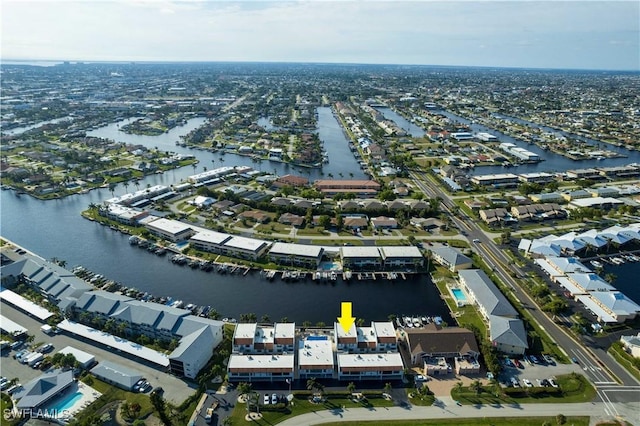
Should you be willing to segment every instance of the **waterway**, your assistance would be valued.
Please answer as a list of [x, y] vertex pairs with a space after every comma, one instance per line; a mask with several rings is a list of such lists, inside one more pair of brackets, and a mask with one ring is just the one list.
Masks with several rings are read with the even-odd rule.
[[[353, 315], [368, 320], [386, 320], [388, 314], [439, 315], [452, 324], [447, 309], [435, 287], [426, 276], [414, 276], [394, 282], [384, 281], [352, 281], [348, 283], [338, 280], [336, 284], [318, 284], [310, 280], [292, 283], [276, 280], [269, 282], [254, 272], [246, 276], [210, 273], [179, 266], [128, 244], [128, 237], [101, 225], [81, 218], [80, 213], [91, 203], [100, 203], [112, 196], [108, 189], [98, 189], [85, 194], [79, 194], [57, 200], [41, 201], [25, 195], [18, 196], [12, 191], [0, 191], [1, 209], [0, 213], [1, 235], [47, 259], [55, 257], [66, 261], [69, 267], [81, 265], [125, 285], [159, 296], [170, 296], [187, 304], [211, 305], [224, 316], [237, 318], [243, 313], [255, 313], [259, 318], [266, 314], [274, 321], [284, 317], [297, 322], [307, 321], [331, 323], [339, 315], [340, 301], [353, 301]], [[220, 164], [220, 154], [175, 146], [178, 137], [201, 125], [205, 119], [197, 118], [160, 136], [130, 135], [120, 131], [117, 123], [89, 132], [90, 135], [177, 152], [196, 155], [201, 165]], [[332, 161], [323, 171], [336, 175], [354, 173], [355, 179], [364, 177], [347, 146], [347, 142], [330, 108], [319, 108], [319, 134]], [[194, 173], [191, 166], [143, 178], [140, 186], [176, 183]], [[225, 165], [237, 165], [260, 166], [247, 157], [225, 154]], [[271, 169], [275, 167], [279, 174], [292, 172], [285, 164], [264, 162]], [[124, 194], [125, 189], [121, 186], [116, 189], [116, 195]]]
[[73, 117], [63, 117], [55, 119], [39, 122], [31, 125], [25, 126], [17, 127], [7, 130], [2, 129], [2, 133], [11, 136], [19, 135], [27, 131], [41, 127], [48, 124], [54, 124], [59, 123], [65, 121], [73, 121]]
[[426, 133], [424, 129], [417, 125], [409, 121], [399, 114], [392, 109], [387, 107], [380, 107], [376, 108], [385, 118], [394, 122], [399, 127], [407, 132], [410, 136], [415, 137], [423, 137]]
[[[637, 278], [640, 274], [640, 263], [636, 262], [627, 262], [621, 265], [612, 265], [605, 263], [604, 266], [603, 271], [600, 276], [603, 277], [610, 273], [614, 274], [616, 277], [612, 284], [615, 288], [623, 293], [635, 302], [640, 304], [640, 286], [637, 285]], [[591, 266], [587, 264], [586, 266]]]
[[[533, 144], [529, 144], [523, 141], [504, 134], [498, 131], [473, 122], [448, 111], [438, 109], [438, 112], [453, 121], [469, 126], [472, 133], [487, 132], [496, 136], [501, 143], [509, 142], [535, 153], [545, 160], [538, 163], [517, 165], [511, 168], [506, 168], [500, 165], [477, 167], [468, 172], [472, 175], [479, 175], [501, 173], [526, 173], [549, 172], [563, 172], [567, 170], [597, 167], [607, 167], [620, 166], [640, 162], [640, 152], [628, 150], [624, 148], [611, 145], [603, 144], [604, 149], [617, 152], [627, 157], [601, 160], [583, 160], [575, 161], [558, 154], [544, 150]], [[580, 138], [592, 144], [600, 143], [594, 140], [572, 135], [573, 137]], [[556, 134], [560, 132], [551, 128], [541, 127]], [[522, 124], [529, 123], [525, 121], [508, 117]]]

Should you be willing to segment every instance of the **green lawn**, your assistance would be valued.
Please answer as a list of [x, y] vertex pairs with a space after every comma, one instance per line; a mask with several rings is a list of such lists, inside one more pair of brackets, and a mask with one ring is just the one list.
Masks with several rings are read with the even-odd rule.
[[[380, 393], [370, 393], [363, 392], [365, 398], [363, 401], [355, 402], [348, 398], [349, 394], [345, 392], [341, 393], [333, 393], [325, 394], [326, 402], [318, 404], [311, 403], [308, 399], [311, 393], [306, 392], [294, 393], [295, 397], [293, 404], [279, 410], [263, 409], [267, 407], [260, 407], [263, 418], [251, 423], [258, 425], [270, 425], [278, 423], [292, 417], [307, 413], [318, 411], [331, 410], [341, 411], [343, 408], [361, 408], [390, 407], [394, 405], [393, 401], [389, 401], [382, 398]], [[237, 403], [235, 408], [232, 414], [233, 424], [245, 424], [246, 404]]]
[[[539, 426], [547, 422], [553, 425], [557, 424], [555, 417], [482, 417], [484, 418], [450, 419], [420, 419], [419, 421], [413, 420], [400, 420], [353, 422], [339, 422], [323, 423], [327, 426], [350, 426], [356, 424], [370, 426], [414, 426], [418, 424], [422, 426], [427, 426], [432, 425], [437, 426], [441, 425], [474, 426], [478, 425], [509, 426], [515, 425], [522, 426]], [[566, 420], [566, 424], [576, 426], [589, 426], [589, 416], [575, 417], [567, 416]]]
[[84, 410], [81, 413], [77, 418], [78, 421], [83, 418], [87, 418], [94, 414], [107, 404], [114, 401], [126, 401], [130, 404], [138, 403], [141, 408], [139, 418], [142, 418], [150, 414], [154, 411], [147, 394], [128, 392], [99, 380], [91, 376], [87, 376], [81, 380], [102, 394], [100, 398]]
[[631, 355], [627, 353], [619, 346], [614, 345], [609, 348], [609, 353], [631, 374], [637, 379], [640, 380], [640, 371], [633, 364], [631, 360]]

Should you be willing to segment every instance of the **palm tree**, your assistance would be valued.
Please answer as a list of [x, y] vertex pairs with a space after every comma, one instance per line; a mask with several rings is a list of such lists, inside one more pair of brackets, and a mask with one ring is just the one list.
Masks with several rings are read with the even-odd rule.
[[611, 284], [616, 281], [617, 277], [618, 276], [612, 273], [608, 273], [604, 276], [604, 280], [610, 284]]
[[125, 181], [123, 184], [123, 185], [125, 188], [125, 192], [128, 193], [128, 189], [129, 185], [130, 185], [128, 181]]
[[246, 395], [251, 392], [252, 388], [252, 384], [246, 382], [242, 382], [238, 384], [237, 389], [239, 395]]
[[459, 393], [461, 392], [463, 387], [463, 383], [462, 381], [458, 381], [455, 385], [454, 388], [455, 389], [457, 393]]
[[347, 391], [350, 393], [355, 393], [356, 389], [356, 384], [355, 386], [354, 382], [349, 382], [348, 386], [347, 387]]
[[476, 395], [479, 395], [482, 390], [482, 386], [479, 380], [475, 379], [471, 384], [470, 388], [475, 391]]
[[390, 394], [392, 390], [392, 386], [390, 382], [386, 382], [384, 386], [384, 392], [388, 394]]

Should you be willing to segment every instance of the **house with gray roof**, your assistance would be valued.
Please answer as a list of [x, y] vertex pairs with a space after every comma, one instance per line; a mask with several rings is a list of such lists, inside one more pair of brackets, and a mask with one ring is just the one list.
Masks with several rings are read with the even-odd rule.
[[8, 287], [23, 283], [30, 286], [44, 295], [52, 302], [62, 308], [68, 306], [69, 300], [74, 300], [93, 288], [91, 285], [80, 279], [71, 272], [61, 267], [56, 264], [34, 256], [27, 254], [23, 258], [1, 268], [2, 283]]
[[96, 366], [90, 370], [91, 374], [103, 381], [121, 388], [127, 391], [131, 391], [136, 383], [143, 378], [142, 374], [137, 371], [127, 367], [107, 360], [103, 360]]
[[28, 410], [37, 411], [39, 407], [43, 407], [48, 402], [61, 394], [70, 386], [74, 383], [73, 371], [62, 371], [58, 370], [53, 372], [44, 374], [37, 377], [26, 384], [22, 390], [14, 395], [14, 399], [17, 400], [16, 408], [21, 411]]
[[464, 269], [468, 269], [473, 266], [472, 259], [463, 254], [460, 250], [447, 246], [442, 246], [444, 247], [430, 249], [433, 260], [453, 272]]
[[515, 309], [497, 287], [482, 270], [459, 270], [458, 274], [461, 285], [476, 305], [478, 310], [488, 324], [490, 337], [493, 346], [502, 352], [510, 354], [523, 354], [528, 347], [526, 330]]

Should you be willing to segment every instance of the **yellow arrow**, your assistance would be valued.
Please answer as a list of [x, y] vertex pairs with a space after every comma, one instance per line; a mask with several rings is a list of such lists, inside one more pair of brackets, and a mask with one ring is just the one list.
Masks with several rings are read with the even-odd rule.
[[342, 327], [345, 333], [348, 333], [355, 321], [355, 319], [352, 315], [352, 302], [341, 302], [341, 316], [337, 318], [339, 323]]

